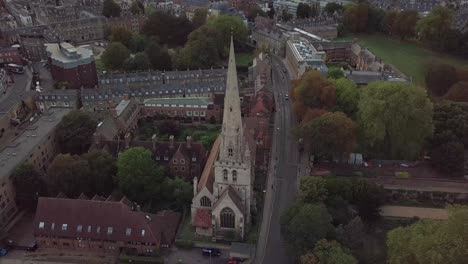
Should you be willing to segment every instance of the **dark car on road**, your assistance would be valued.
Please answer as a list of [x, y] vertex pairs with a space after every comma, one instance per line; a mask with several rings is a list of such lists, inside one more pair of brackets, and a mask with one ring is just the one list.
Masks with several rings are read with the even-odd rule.
[[0, 257], [3, 256], [7, 255], [8, 251], [7, 249], [1, 248], [0, 249]]
[[221, 251], [219, 249], [213, 248], [203, 248], [202, 250], [202, 254], [205, 256], [214, 256], [218, 257], [221, 256]]

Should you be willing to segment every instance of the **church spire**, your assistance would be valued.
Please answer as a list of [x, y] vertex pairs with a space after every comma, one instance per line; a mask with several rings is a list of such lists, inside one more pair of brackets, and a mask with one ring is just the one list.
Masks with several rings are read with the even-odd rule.
[[239, 93], [237, 74], [233, 38], [231, 34], [230, 52], [229, 58], [224, 104], [223, 120], [221, 136], [221, 150], [219, 159], [227, 161], [242, 162], [243, 157], [244, 143], [242, 124], [241, 115], [241, 111]]

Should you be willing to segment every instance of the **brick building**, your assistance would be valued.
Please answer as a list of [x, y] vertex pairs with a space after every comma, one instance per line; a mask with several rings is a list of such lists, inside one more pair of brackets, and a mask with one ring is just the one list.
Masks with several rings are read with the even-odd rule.
[[197, 97], [183, 97], [179, 98], [158, 98], [144, 99], [143, 116], [166, 116], [177, 119], [189, 119], [195, 121], [210, 121], [211, 123], [215, 123], [221, 119], [221, 107], [218, 105], [214, 105], [213, 101], [209, 98]]
[[120, 139], [132, 132], [137, 126], [137, 122], [141, 111], [141, 107], [139, 103], [134, 100], [121, 100], [119, 104], [114, 108], [110, 109], [111, 115], [107, 117], [101, 122], [99, 123], [94, 136], [96, 139], [109, 140], [115, 140]]
[[3, 64], [8, 64], [12, 63], [15, 64], [22, 65], [22, 59], [18, 48], [9, 47], [7, 48], [0, 48], [0, 65]]
[[175, 235], [181, 219], [181, 213], [169, 211], [162, 211], [155, 214], [141, 212], [125, 197], [119, 200], [114, 200], [112, 196], [106, 199], [95, 195], [91, 200], [82, 194], [79, 199], [53, 198], [39, 197], [34, 223], [34, 234], [39, 247], [72, 250], [116, 253], [123, 252], [131, 254], [150, 254], [159, 249], [169, 247], [175, 239]]
[[61, 44], [53, 43], [45, 44], [49, 57], [50, 68], [53, 79], [58, 82], [67, 82], [72, 89], [78, 89], [82, 87], [92, 88], [97, 87], [98, 81], [96, 67], [93, 53], [90, 47], [86, 46], [75, 47], [68, 43], [62, 42]]
[[311, 42], [311, 44], [315, 47], [317, 51], [321, 51], [325, 52], [326, 56], [325, 61], [328, 62], [350, 62], [351, 52], [351, 42], [340, 41], [336, 41], [326, 42], [319, 41], [315, 42]]

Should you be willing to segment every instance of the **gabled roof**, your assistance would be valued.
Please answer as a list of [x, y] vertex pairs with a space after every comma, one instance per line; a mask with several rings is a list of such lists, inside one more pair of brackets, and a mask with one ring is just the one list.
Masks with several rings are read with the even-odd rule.
[[245, 212], [245, 207], [241, 199], [235, 190], [230, 184], [221, 194], [219, 198], [213, 206], [213, 208], [215, 208], [227, 197], [229, 197], [240, 211], [243, 212]]
[[150, 243], [158, 246], [166, 240], [173, 241], [181, 217], [181, 213], [166, 211], [156, 214], [149, 214], [142, 212], [134, 211], [122, 200], [118, 202], [108, 201], [40, 197], [39, 199], [34, 222], [34, 232], [35, 236], [49, 236], [61, 238], [76, 239], [76, 238], [87, 239], [131, 242], [142, 243]]
[[218, 136], [214, 143], [207, 160], [201, 176], [198, 183], [197, 192], [200, 192], [205, 186], [212, 194], [213, 192], [214, 174], [214, 165], [218, 157], [220, 149], [220, 145], [221, 141], [220, 136]]

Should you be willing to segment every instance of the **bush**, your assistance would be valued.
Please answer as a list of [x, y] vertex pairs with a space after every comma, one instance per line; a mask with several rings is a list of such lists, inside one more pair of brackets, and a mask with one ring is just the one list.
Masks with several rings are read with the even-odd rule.
[[175, 244], [178, 248], [185, 249], [189, 249], [193, 248], [194, 244], [194, 242], [189, 240], [177, 240], [176, 239]]

